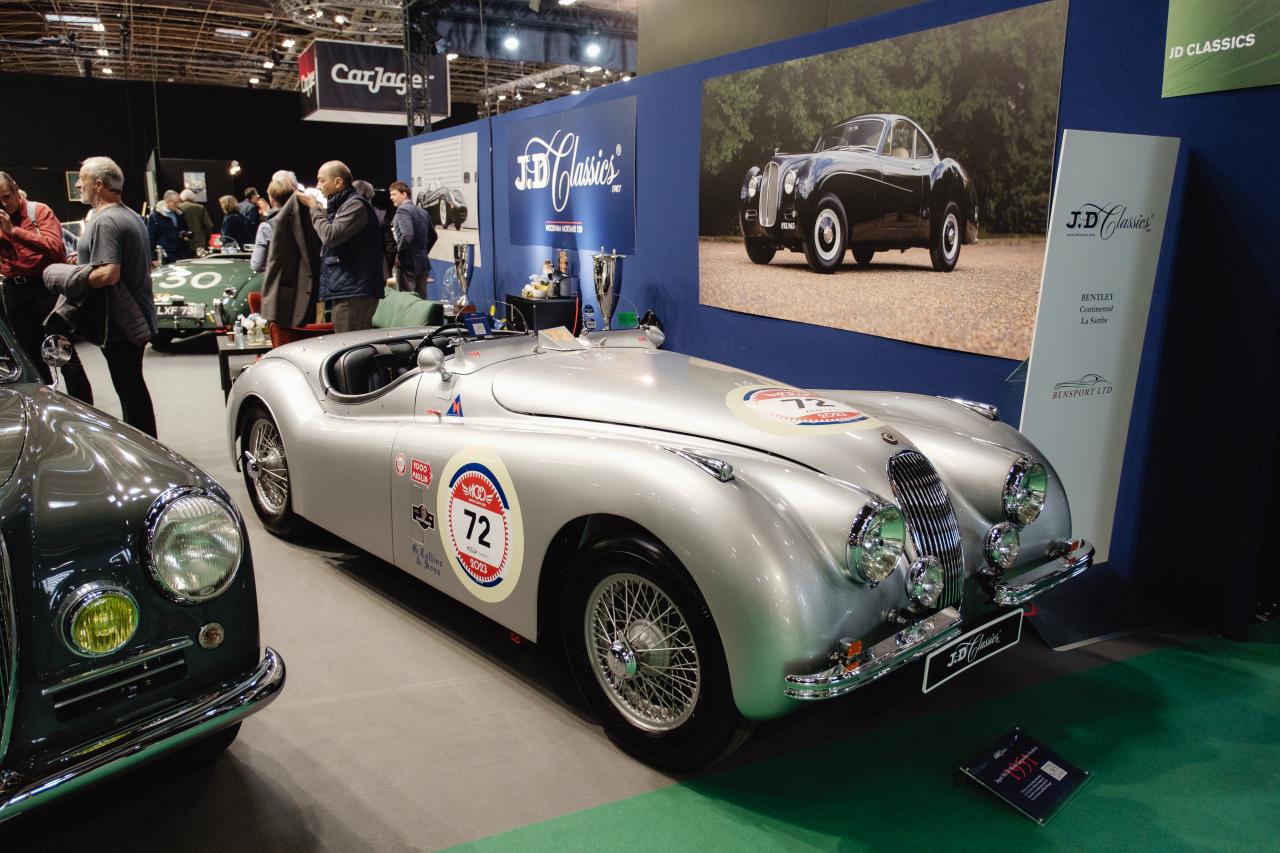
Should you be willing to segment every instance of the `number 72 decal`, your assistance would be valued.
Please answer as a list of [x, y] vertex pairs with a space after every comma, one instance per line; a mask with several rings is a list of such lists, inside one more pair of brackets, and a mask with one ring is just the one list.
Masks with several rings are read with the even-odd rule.
[[486, 602], [495, 603], [506, 598], [518, 583], [523, 555], [523, 531], [519, 505], [510, 475], [498, 455], [485, 448], [468, 448], [454, 455], [442, 470], [437, 498], [437, 516], [441, 519], [440, 534], [444, 551], [458, 578], [473, 595]]

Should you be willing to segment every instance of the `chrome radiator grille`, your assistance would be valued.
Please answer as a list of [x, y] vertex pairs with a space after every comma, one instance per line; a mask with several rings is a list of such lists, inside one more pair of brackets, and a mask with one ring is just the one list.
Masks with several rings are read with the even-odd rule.
[[4, 540], [0, 536], [0, 760], [6, 754], [12, 723], [12, 708], [16, 687], [17, 622], [14, 607], [8, 555]]
[[944, 591], [938, 606], [942, 608], [959, 605], [963, 591], [964, 574], [960, 529], [946, 491], [935, 470], [924, 455], [907, 449], [893, 456], [888, 463], [888, 478], [905, 516], [913, 544], [919, 555], [931, 555], [938, 559], [943, 569], [945, 581]]
[[778, 164], [770, 162], [765, 168], [761, 182], [759, 196], [759, 221], [761, 226], [770, 227], [774, 225], [777, 218], [780, 181], [780, 170]]

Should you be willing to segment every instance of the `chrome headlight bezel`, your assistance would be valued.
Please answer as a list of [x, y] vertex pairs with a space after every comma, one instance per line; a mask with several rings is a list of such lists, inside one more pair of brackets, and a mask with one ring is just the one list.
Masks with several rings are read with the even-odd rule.
[[1020, 535], [1018, 526], [1009, 522], [1001, 522], [990, 529], [984, 538], [984, 556], [991, 571], [1001, 572], [1010, 568], [1016, 563], [1020, 550]]
[[1010, 467], [1002, 492], [1002, 508], [1005, 518], [1009, 521], [1022, 527], [1034, 522], [1040, 515], [1046, 502], [1048, 489], [1048, 470], [1044, 464], [1028, 456], [1022, 456]]
[[[905, 551], [906, 533], [906, 519], [899, 507], [878, 498], [873, 498], [860, 509], [851, 526], [846, 548], [846, 566], [850, 576], [874, 586], [882, 582], [892, 574]], [[897, 527], [896, 536], [893, 530], [888, 531], [889, 537], [885, 536], [885, 526]]]
[[[64, 600], [59, 609], [57, 622], [63, 643], [74, 655], [93, 659], [107, 657], [125, 648], [136, 635], [141, 622], [141, 611], [136, 598], [130, 591], [117, 584], [100, 581], [95, 581], [75, 588]], [[112, 649], [102, 652], [89, 651], [78, 645], [73, 638], [73, 627], [76, 619], [87, 606], [107, 596], [126, 598], [134, 610], [134, 625], [128, 636]]]
[[783, 190], [786, 194], [790, 194], [794, 192], [797, 183], [798, 173], [797, 169], [791, 168], [786, 171], [784, 175], [782, 184]]
[[[228, 499], [210, 490], [189, 486], [169, 489], [156, 498], [149, 509], [144, 522], [143, 556], [146, 573], [157, 590], [167, 599], [177, 604], [192, 605], [204, 603], [220, 596], [235, 582], [245, 558], [245, 539], [240, 516]], [[166, 513], [177, 501], [191, 497], [207, 500], [226, 513], [235, 531], [238, 543], [238, 551], [232, 564], [222, 579], [202, 594], [194, 595], [177, 591], [164, 577], [154, 554], [155, 542]]]
[[912, 602], [922, 607], [931, 608], [937, 605], [945, 590], [945, 576], [940, 562], [936, 556], [926, 555], [912, 564], [907, 574], [907, 593]]

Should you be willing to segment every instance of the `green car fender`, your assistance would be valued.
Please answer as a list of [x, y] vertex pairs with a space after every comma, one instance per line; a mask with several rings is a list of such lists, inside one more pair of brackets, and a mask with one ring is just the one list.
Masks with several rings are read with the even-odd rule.
[[210, 254], [200, 258], [187, 259], [160, 267], [152, 273], [152, 286], [160, 342], [224, 328], [234, 322], [237, 315], [249, 315], [249, 294], [262, 291], [262, 275], [251, 270], [249, 264], [249, 253]]

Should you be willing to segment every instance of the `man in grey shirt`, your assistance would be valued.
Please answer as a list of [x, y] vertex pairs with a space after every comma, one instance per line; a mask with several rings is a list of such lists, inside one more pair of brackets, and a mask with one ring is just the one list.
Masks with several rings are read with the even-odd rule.
[[120, 399], [124, 421], [151, 436], [157, 436], [154, 409], [142, 372], [142, 362], [145, 346], [157, 330], [150, 276], [149, 237], [143, 218], [119, 202], [125, 176], [119, 166], [108, 157], [91, 157], [83, 162], [77, 183], [83, 203], [93, 207], [93, 214], [78, 244], [78, 262], [92, 266], [88, 281], [89, 288], [108, 288], [108, 321], [106, 343], [102, 347], [115, 389]]

